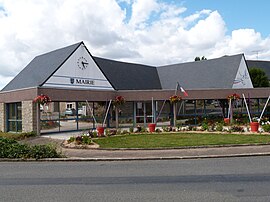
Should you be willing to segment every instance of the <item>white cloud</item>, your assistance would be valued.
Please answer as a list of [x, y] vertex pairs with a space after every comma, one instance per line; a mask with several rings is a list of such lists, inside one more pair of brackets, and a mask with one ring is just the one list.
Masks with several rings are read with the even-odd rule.
[[[146, 64], [159, 65], [189, 61], [193, 61], [196, 56], [206, 56], [208, 59], [225, 55], [245, 53], [247, 59], [255, 59], [257, 55], [255, 51], [259, 51], [260, 59], [270, 59], [270, 37], [263, 38], [257, 30], [241, 28], [226, 34], [226, 24], [218, 11], [202, 10], [187, 16], [184, 15], [188, 8], [160, 0], [104, 0], [100, 1], [92, 0], [41, 0], [37, 1], [29, 0], [0, 0], [0, 80], [0, 88], [28, 64], [37, 55], [78, 42], [83, 40], [93, 55], [131, 62], [137, 62]], [[120, 2], [125, 3], [125, 9], [118, 6]], [[127, 5], [132, 11], [128, 18]]]
[[153, 11], [154, 12], [158, 12], [160, 8], [159, 9], [159, 4], [155, 1], [157, 0], [135, 0], [133, 4], [132, 5], [132, 13], [131, 18], [129, 24], [132, 26], [136, 26], [141, 23], [144, 22], [149, 19], [149, 18]]

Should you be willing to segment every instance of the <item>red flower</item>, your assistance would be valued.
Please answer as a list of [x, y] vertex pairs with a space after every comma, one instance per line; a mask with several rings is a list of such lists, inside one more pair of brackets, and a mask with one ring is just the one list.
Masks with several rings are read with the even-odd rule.
[[181, 100], [182, 98], [180, 97], [182, 96], [174, 95], [169, 98], [169, 99], [171, 103], [175, 103]]
[[42, 95], [37, 96], [33, 101], [42, 105], [44, 105], [52, 101], [51, 100], [49, 97], [49, 96], [41, 94]]
[[114, 100], [113, 99], [113, 104], [116, 105], [121, 105], [125, 103], [125, 100], [123, 96], [116, 96]]
[[240, 96], [238, 94], [234, 93], [234, 94], [228, 96], [227, 99], [236, 100], [240, 99]]

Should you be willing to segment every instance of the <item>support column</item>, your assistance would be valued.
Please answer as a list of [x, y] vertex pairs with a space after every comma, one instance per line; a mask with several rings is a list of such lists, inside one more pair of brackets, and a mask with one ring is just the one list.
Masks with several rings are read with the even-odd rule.
[[6, 112], [5, 103], [0, 103], [0, 131], [5, 132], [6, 130]]
[[119, 109], [117, 105], [115, 107], [115, 113], [116, 125], [117, 130], [119, 127]]
[[146, 122], [147, 124], [147, 119], [146, 106], [146, 102], [143, 102], [143, 106], [144, 112], [143, 111], [144, 115], [143, 113], [144, 117], [144, 126], [146, 129], [147, 125]]
[[33, 103], [32, 99], [31, 101], [22, 101], [22, 132], [36, 132], [39, 136], [40, 132], [40, 115], [39, 104]]
[[137, 114], [136, 116], [137, 105], [137, 102], [133, 102], [133, 127], [135, 128], [137, 124], [136, 118]]
[[176, 108], [177, 103], [175, 101], [173, 104], [173, 126], [176, 127], [177, 113], [177, 109], [176, 111], [177, 107]]

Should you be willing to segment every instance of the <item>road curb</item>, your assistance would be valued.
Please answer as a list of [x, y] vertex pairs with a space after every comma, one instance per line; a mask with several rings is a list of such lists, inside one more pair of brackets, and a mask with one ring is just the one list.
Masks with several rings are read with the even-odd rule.
[[3, 158], [5, 159], [0, 159], [0, 162], [83, 162], [90, 161], [94, 162], [103, 161], [134, 161], [155, 160], [176, 160], [193, 159], [197, 159], [218, 158], [223, 158], [244, 157], [265, 156], [270, 156], [270, 152], [265, 152], [267, 153], [251, 153], [237, 154], [217, 155], [207, 155], [187, 156], [181, 156], [161, 157], [135, 157], [129, 158], [131, 157], [125, 158], [117, 158], [119, 157], [112, 158], [114, 157], [108, 158], [81, 158], [77, 157], [59, 158], [55, 158], [35, 159], [9, 159]]

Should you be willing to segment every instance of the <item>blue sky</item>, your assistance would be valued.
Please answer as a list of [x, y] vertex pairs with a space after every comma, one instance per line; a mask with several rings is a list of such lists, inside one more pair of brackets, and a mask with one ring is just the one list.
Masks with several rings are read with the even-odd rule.
[[[187, 10], [183, 13], [183, 16], [187, 16], [199, 11], [206, 9], [214, 11], [216, 10], [220, 13], [224, 20], [227, 26], [228, 32], [231, 32], [236, 29], [247, 28], [251, 28], [261, 33], [263, 37], [269, 36], [270, 34], [268, 23], [270, 16], [269, 8], [270, 9], [270, 0], [260, 0], [256, 1], [252, 0], [182, 0], [184, 1], [178, 0], [159, 0], [159, 2], [164, 2], [175, 5], [182, 6], [186, 7]], [[131, 5], [125, 2], [120, 2], [119, 5], [123, 8], [127, 9], [127, 13], [128, 19], [131, 15]]]
[[[270, 11], [269, 13], [270, 5], [270, 0], [256, 0], [258, 1], [250, 0], [186, 0], [183, 4], [187, 9], [187, 15], [199, 10], [205, 9], [216, 10], [220, 13], [224, 20], [227, 26], [229, 32], [236, 29], [245, 28], [252, 28], [261, 33], [265, 37], [270, 35], [269, 29], [268, 22], [270, 18]], [[170, 2], [169, 0], [166, 1]]]

